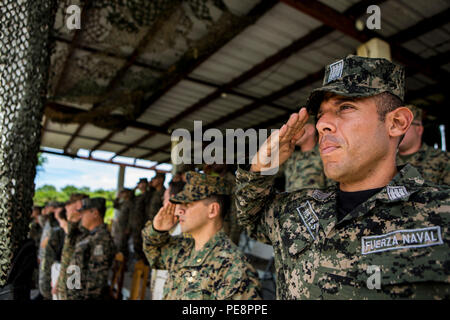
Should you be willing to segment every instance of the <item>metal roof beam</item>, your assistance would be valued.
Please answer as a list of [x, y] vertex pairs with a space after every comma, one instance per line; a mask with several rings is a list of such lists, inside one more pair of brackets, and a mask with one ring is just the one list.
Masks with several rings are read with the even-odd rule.
[[[390, 40], [377, 33], [369, 30], [358, 31], [355, 27], [355, 19], [344, 15], [330, 7], [318, 1], [312, 0], [280, 0], [284, 3], [300, 11], [345, 34], [363, 43], [375, 37], [385, 40], [389, 43]], [[448, 78], [448, 72], [441, 69], [433, 63], [426, 63], [426, 59], [424, 59], [412, 52], [395, 43], [390, 43], [393, 58], [411, 68], [437, 81], [446, 81]]]

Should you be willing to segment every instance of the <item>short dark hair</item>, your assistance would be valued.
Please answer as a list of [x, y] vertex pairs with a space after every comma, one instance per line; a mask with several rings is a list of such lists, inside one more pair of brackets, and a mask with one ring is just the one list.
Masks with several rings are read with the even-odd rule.
[[205, 200], [208, 200], [208, 204], [212, 203], [213, 202], [217, 202], [219, 205], [220, 209], [219, 213], [222, 219], [224, 219], [228, 212], [230, 207], [230, 197], [227, 195], [212, 195]]
[[404, 105], [400, 98], [388, 92], [385, 92], [374, 96], [377, 109], [377, 112], [379, 116], [379, 120], [382, 122], [386, 121], [385, 120], [386, 114], [393, 111], [398, 108]]
[[106, 211], [106, 207], [101, 207], [103, 208], [99, 208], [97, 209], [101, 217], [104, 218], [105, 216]]
[[[404, 105], [401, 99], [394, 95], [388, 92], [383, 92], [383, 93], [372, 96], [375, 100], [378, 115], [381, 122], [385, 121], [386, 114], [393, 111], [398, 108]], [[326, 101], [334, 97], [339, 95], [331, 92], [327, 92], [323, 94], [323, 100], [321, 101]], [[358, 99], [357, 97], [353, 99]]]

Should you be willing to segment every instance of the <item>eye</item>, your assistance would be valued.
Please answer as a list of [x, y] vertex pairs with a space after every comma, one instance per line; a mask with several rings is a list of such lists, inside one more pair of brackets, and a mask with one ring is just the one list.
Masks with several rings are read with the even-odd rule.
[[344, 105], [339, 106], [339, 112], [347, 111], [348, 110], [354, 109], [354, 107], [350, 105], [346, 104], [342, 104]]

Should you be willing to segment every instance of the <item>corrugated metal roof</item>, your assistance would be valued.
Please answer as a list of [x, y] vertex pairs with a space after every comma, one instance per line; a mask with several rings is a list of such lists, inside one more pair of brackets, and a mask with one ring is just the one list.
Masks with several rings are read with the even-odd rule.
[[[226, 84], [322, 25], [319, 21], [283, 3], [278, 3], [264, 15], [208, 58], [190, 73], [189, 77], [211, 83], [207, 85], [186, 79], [180, 81], [151, 105], [136, 121], [153, 126], [162, 126], [215, 91], [217, 86]], [[321, 72], [325, 65], [354, 52], [360, 43], [356, 40], [338, 31], [334, 31], [313, 42], [232, 89], [255, 98], [248, 99], [228, 92], [225, 97], [220, 97], [171, 124], [170, 128], [185, 128], [193, 130], [193, 120], [202, 120], [203, 127], [213, 122], [218, 123], [220, 128], [246, 128], [286, 114], [286, 110], [296, 110], [305, 103], [310, 91], [321, 84], [320, 79], [271, 102], [283, 106], [284, 110], [262, 103], [255, 109], [224, 122], [219, 119], [249, 105], [259, 98], [263, 98], [313, 74]], [[131, 53], [148, 28], [144, 28], [130, 39], [116, 30], [110, 30], [109, 40], [98, 44], [86, 38], [86, 45], [109, 53], [109, 57], [80, 49], [75, 50], [74, 59], [68, 70], [75, 75], [61, 84], [62, 92], [67, 88], [78, 85], [81, 77], [90, 76], [98, 90], [103, 90], [125, 62], [123, 58]], [[174, 46], [163, 50], [153, 41], [138, 58], [139, 66], [134, 65], [127, 71], [118, 88], [119, 92], [130, 92], [157, 84], [163, 72], [145, 68], [144, 64], [155, 66], [162, 70], [175, 62], [188, 47], [176, 34]], [[380, 4], [382, 29], [376, 31], [385, 37], [389, 37], [449, 8], [450, 2], [443, 0], [415, 1], [389, 0]], [[437, 54], [447, 53], [450, 48], [450, 22], [402, 44], [407, 49], [425, 59], [431, 58]], [[42, 141], [43, 146], [63, 148], [77, 128], [77, 124], [61, 125], [48, 121], [47, 129], [54, 132], [46, 132]], [[117, 152], [147, 134], [148, 130], [129, 128], [112, 135], [110, 142], [103, 143], [101, 150]], [[112, 132], [87, 123], [79, 133], [80, 137], [73, 140], [72, 149], [89, 149]], [[60, 94], [56, 101], [83, 110], [89, 110], [98, 99], [98, 94], [79, 86], [82, 97]], [[170, 143], [170, 135], [155, 134], [135, 148], [126, 151], [122, 156], [139, 157]], [[437, 82], [420, 73], [409, 75], [406, 81], [408, 91], [420, 90]], [[226, 4], [233, 13], [245, 16], [259, 1], [225, 0]], [[57, 42], [59, 56], [52, 56], [52, 73], [61, 72], [64, 53], [68, 53], [68, 43]], [[320, 2], [342, 13], [359, 1], [355, 0], [321, 0]], [[207, 32], [206, 24], [197, 19], [190, 19], [195, 25], [190, 29], [188, 38], [198, 38]], [[58, 16], [56, 25], [60, 36], [70, 39], [74, 32], [65, 32], [61, 26], [62, 17]], [[221, 16], [218, 9], [209, 4], [214, 22]], [[156, 153], [150, 157], [156, 161], [167, 159], [167, 153]], [[443, 62], [442, 70], [450, 71], [450, 63]], [[50, 93], [58, 85], [55, 81], [51, 86]], [[124, 38], [118, 43], [111, 41], [119, 37]], [[119, 114], [123, 111], [119, 108], [114, 111]], [[360, 17], [364, 20], [368, 16], [364, 14]], [[165, 41], [161, 34], [157, 39]], [[147, 97], [153, 92], [144, 92]], [[89, 64], [83, 62], [89, 57]]]

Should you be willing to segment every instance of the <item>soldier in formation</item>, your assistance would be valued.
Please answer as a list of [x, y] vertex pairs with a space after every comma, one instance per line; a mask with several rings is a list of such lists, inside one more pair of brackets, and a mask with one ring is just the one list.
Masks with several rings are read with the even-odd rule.
[[324, 189], [304, 189], [288, 193], [274, 193], [272, 186], [273, 176], [262, 174], [271, 168], [270, 153], [278, 152], [281, 165], [289, 158], [307, 120], [307, 110], [303, 108], [291, 117], [280, 130], [269, 137], [259, 150], [255, 164], [238, 167], [237, 175], [237, 190], [238, 218], [251, 236], [273, 245], [277, 275], [277, 299], [389, 299], [404, 298], [421, 299], [450, 298], [449, 269], [450, 256], [449, 243], [450, 203], [448, 187], [428, 183], [411, 164], [396, 167], [396, 158], [398, 145], [413, 121], [413, 114], [404, 104], [404, 68], [384, 59], [349, 56], [326, 67], [323, 86], [312, 91], [307, 103], [308, 110], [317, 116], [316, 127], [319, 133], [319, 148], [326, 176], [337, 183]]

